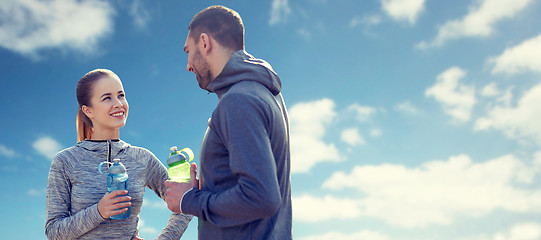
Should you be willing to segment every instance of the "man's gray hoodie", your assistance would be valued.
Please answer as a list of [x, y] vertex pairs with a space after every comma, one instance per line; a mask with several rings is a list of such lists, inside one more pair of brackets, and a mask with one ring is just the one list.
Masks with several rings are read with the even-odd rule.
[[181, 202], [181, 209], [184, 213], [193, 214], [199, 218], [199, 239], [217, 240], [222, 239], [291, 239], [292, 215], [291, 197], [289, 123], [286, 107], [281, 94], [281, 84], [280, 79], [267, 62], [253, 57], [241, 49], [234, 53], [220, 74], [208, 86], [209, 91], [217, 94], [219, 100], [210, 120], [202, 145], [199, 171], [200, 171], [201, 190], [193, 189], [186, 193]]

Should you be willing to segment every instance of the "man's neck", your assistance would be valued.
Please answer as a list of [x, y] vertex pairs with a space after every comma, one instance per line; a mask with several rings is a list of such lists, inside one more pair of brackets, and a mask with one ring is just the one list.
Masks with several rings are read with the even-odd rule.
[[231, 57], [235, 52], [236, 51], [226, 48], [220, 48], [215, 56], [214, 55], [213, 63], [210, 64], [211, 66], [212, 79], [216, 78], [223, 70], [225, 66]]

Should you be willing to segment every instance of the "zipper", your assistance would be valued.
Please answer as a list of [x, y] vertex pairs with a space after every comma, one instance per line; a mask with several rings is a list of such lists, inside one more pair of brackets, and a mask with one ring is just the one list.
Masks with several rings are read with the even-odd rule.
[[[111, 160], [111, 140], [107, 140], [108, 150], [107, 159], [108, 163], [109, 163], [113, 162]], [[109, 168], [110, 165], [111, 164], [107, 164]]]

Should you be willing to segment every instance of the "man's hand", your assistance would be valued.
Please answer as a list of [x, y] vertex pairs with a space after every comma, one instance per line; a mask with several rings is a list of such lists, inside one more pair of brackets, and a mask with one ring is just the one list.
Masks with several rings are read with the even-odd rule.
[[163, 183], [167, 187], [166, 194], [166, 200], [165, 200], [167, 204], [169, 209], [174, 212], [181, 213], [180, 208], [180, 201], [185, 192], [193, 188], [199, 188], [199, 181], [197, 178], [197, 165], [193, 162], [190, 167], [190, 181], [187, 183], [173, 182], [168, 180]]

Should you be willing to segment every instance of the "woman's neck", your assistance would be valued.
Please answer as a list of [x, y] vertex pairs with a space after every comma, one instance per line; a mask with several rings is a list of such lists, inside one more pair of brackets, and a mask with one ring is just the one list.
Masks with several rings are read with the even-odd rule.
[[103, 130], [94, 131], [90, 140], [104, 140], [115, 139], [119, 139], [119, 129], [116, 129], [114, 130], [107, 131]]

